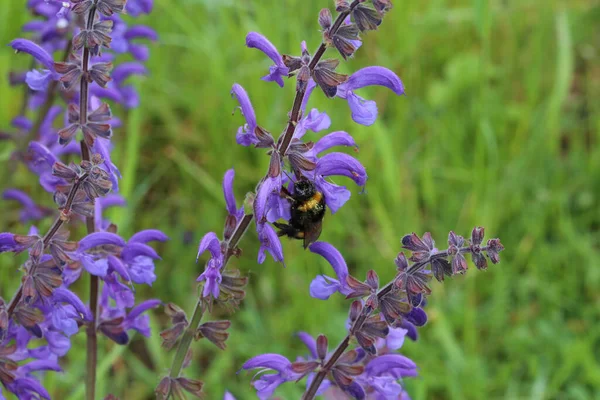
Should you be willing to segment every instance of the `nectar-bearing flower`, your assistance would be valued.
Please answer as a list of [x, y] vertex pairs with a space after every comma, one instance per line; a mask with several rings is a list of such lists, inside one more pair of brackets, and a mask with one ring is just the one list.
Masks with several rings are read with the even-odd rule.
[[269, 67], [269, 74], [261, 78], [266, 81], [275, 81], [280, 87], [284, 87], [283, 77], [287, 77], [289, 71], [284, 63], [281, 55], [274, 46], [267, 38], [260, 34], [255, 32], [250, 32], [246, 37], [246, 45], [250, 48], [255, 48], [261, 51], [271, 59], [275, 64]]

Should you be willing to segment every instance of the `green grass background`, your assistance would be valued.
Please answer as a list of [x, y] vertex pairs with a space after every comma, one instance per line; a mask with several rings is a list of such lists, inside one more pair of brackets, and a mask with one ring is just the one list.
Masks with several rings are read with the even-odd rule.
[[[570, 1], [398, 0], [378, 32], [368, 33], [356, 57], [340, 67], [346, 74], [368, 65], [383, 65], [395, 71], [405, 83], [407, 96], [397, 97], [385, 88], [365, 88], [360, 95], [378, 102], [380, 117], [370, 128], [354, 124], [344, 100], [328, 100], [315, 91], [310, 105], [330, 113], [333, 130], [348, 130], [361, 146], [357, 156], [370, 174], [365, 194], [352, 185], [353, 197], [335, 216], [327, 214], [321, 238], [342, 250], [351, 271], [359, 277], [373, 267], [383, 279], [391, 279], [402, 234], [430, 231], [442, 247], [449, 229], [467, 236], [474, 225], [484, 225], [488, 237], [500, 237], [506, 248], [501, 263], [484, 272], [473, 270], [442, 285], [435, 282], [427, 310], [431, 321], [421, 329], [419, 342], [407, 342], [402, 351], [420, 365], [420, 377], [405, 382], [414, 399], [588, 399], [600, 397], [600, 267], [598, 261], [600, 210], [600, 4], [596, 1]], [[209, 230], [221, 232], [225, 213], [219, 180], [228, 168], [236, 168], [236, 193], [241, 200], [267, 169], [268, 159], [261, 151], [235, 145], [235, 131], [242, 121], [228, 92], [235, 81], [247, 88], [261, 125], [275, 133], [283, 129], [293, 97], [293, 80], [282, 89], [260, 80], [270, 63], [260, 52], [244, 48], [244, 36], [253, 29], [267, 35], [282, 53], [298, 53], [301, 39], [314, 51], [320, 41], [316, 18], [319, 10], [332, 2], [312, 0], [260, 1], [156, 0], [153, 14], [140, 20], [158, 30], [160, 41], [152, 46], [148, 77], [136, 80], [143, 106], [127, 114], [115, 107], [115, 114], [124, 118], [127, 125], [115, 132], [115, 161], [124, 173], [120, 191], [128, 200], [128, 208], [110, 214], [126, 237], [143, 228], [160, 228], [172, 239], [159, 247], [158, 278], [152, 289], [140, 289], [139, 298], [154, 296], [191, 310], [195, 301], [195, 280], [203, 266], [194, 262], [199, 238]], [[243, 362], [254, 355], [273, 351], [292, 358], [306, 352], [294, 332], [327, 333], [332, 344], [342, 339], [348, 303], [336, 297], [324, 303], [308, 296], [308, 285], [317, 273], [331, 273], [328, 264], [318, 256], [302, 250], [299, 242], [285, 240], [286, 269], [270, 260], [256, 265], [257, 239], [253, 231], [242, 240], [243, 256], [232, 264], [251, 276], [247, 297], [234, 318], [226, 352], [202, 341], [194, 345], [194, 360], [186, 375], [205, 380], [207, 399], [219, 399], [227, 388], [240, 399], [255, 398], [248, 373], [235, 374]], [[167, 373], [173, 354], [162, 350], [157, 332], [164, 327], [165, 319], [159, 311], [152, 315], [154, 334], [148, 341], [137, 337], [128, 348], [100, 340], [99, 397], [112, 392], [124, 399], [149, 399], [161, 374]], [[85, 350], [84, 335], [79, 335], [65, 362], [66, 374], [47, 374], [45, 383], [56, 399], [82, 399]], [[2, 0], [0, 43], [19, 37], [20, 25], [29, 18], [20, 2]], [[9, 87], [4, 77], [0, 82], [0, 126], [4, 129], [18, 112], [22, 90]], [[19, 283], [18, 258], [0, 257], [0, 294], [9, 299]], [[11, 178], [12, 185], [32, 193], [44, 205], [52, 202], [22, 166]], [[28, 64], [27, 56], [15, 56], [8, 47], [0, 47], [0, 76]], [[12, 204], [0, 202], [1, 230], [19, 230]], [[285, 399], [299, 398], [304, 384], [286, 384], [278, 393]], [[11, 150], [4, 142], [0, 154], [5, 167]]]

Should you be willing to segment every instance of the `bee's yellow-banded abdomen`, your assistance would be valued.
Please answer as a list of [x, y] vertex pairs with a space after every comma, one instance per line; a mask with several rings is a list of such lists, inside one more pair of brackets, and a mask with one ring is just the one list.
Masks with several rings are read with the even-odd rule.
[[301, 205], [298, 208], [299, 211], [305, 212], [314, 208], [318, 206], [321, 201], [323, 197], [322, 193], [318, 192], [316, 192], [313, 196], [313, 197], [307, 200]]

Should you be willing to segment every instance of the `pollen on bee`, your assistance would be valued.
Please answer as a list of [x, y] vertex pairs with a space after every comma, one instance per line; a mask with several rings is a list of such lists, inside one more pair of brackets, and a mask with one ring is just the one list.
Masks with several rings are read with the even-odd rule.
[[314, 208], [318, 206], [323, 197], [322, 193], [318, 192], [316, 192], [313, 196], [313, 197], [305, 201], [302, 205], [298, 207], [298, 210], [301, 211], [305, 212]]

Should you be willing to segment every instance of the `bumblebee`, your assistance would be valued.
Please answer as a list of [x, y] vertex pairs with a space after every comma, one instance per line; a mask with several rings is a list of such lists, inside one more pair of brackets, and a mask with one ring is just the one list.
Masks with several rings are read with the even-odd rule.
[[303, 239], [303, 245], [305, 249], [319, 238], [322, 228], [322, 222], [326, 209], [325, 197], [322, 193], [318, 191], [314, 183], [302, 176], [298, 181], [294, 183], [294, 194], [290, 193], [286, 188], [282, 188], [282, 195], [290, 201], [291, 205], [291, 216], [288, 224], [274, 222], [274, 225], [279, 229], [278, 236], [287, 236], [291, 238], [299, 239]]

